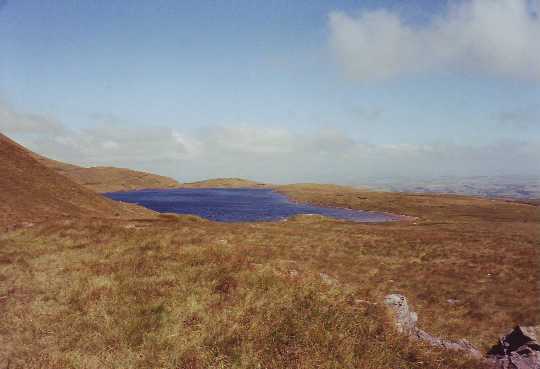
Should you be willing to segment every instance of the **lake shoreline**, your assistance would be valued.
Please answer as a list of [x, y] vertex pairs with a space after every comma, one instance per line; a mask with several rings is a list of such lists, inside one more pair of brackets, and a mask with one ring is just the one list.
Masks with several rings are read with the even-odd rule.
[[391, 213], [329, 206], [322, 206], [306, 202], [297, 201], [291, 198], [277, 188], [175, 188], [177, 189], [139, 190], [133, 191], [111, 192], [104, 195], [114, 200], [137, 204], [161, 213], [189, 214], [199, 216], [212, 221], [225, 222], [244, 222], [281, 221], [295, 215], [306, 214], [320, 215], [329, 218], [361, 223], [381, 223], [414, 220], [410, 217]]

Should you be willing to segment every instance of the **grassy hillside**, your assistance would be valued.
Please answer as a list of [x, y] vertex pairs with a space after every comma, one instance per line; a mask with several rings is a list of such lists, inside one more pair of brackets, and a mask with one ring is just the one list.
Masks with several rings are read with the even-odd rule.
[[120, 217], [129, 217], [152, 216], [153, 212], [134, 206], [112, 201], [82, 187], [38, 162], [23, 148], [0, 133], [0, 172], [3, 176], [0, 180], [0, 226], [22, 222], [31, 222], [60, 217], [87, 216], [97, 216], [109, 218]]
[[397, 193], [370, 191], [341, 186], [308, 184], [296, 184], [273, 187], [278, 191], [286, 195], [293, 200], [326, 206], [340, 207], [370, 211], [380, 211], [417, 217], [425, 221], [463, 224], [472, 222], [476, 223], [505, 222], [534, 223], [540, 219], [540, 204], [536, 200], [515, 201], [458, 195]]
[[[515, 324], [538, 325], [540, 313], [538, 232], [540, 228], [540, 218], [537, 206], [463, 197], [428, 195], [420, 197], [400, 194], [362, 192], [346, 188], [309, 185], [280, 187], [291, 198], [326, 205], [369, 208], [381, 211], [396, 211], [420, 217], [414, 221], [379, 224], [361, 224], [315, 217], [299, 216], [284, 222], [241, 224], [216, 223], [189, 216], [165, 216], [153, 221], [92, 221], [81, 223], [52, 222], [2, 236], [0, 240], [0, 307], [5, 324], [0, 329], [4, 357], [11, 359], [12, 367], [39, 368], [380, 368], [478, 368], [482, 365], [453, 352], [443, 352], [406, 340], [395, 333], [380, 302], [388, 292], [407, 295], [420, 316], [420, 327], [436, 335], [452, 339], [466, 338], [484, 350]], [[327, 284], [319, 275], [324, 273], [336, 282]]]
[[162, 189], [175, 188], [181, 185], [176, 181], [170, 178], [153, 174], [121, 168], [107, 167], [95, 167], [85, 168], [77, 167], [79, 168], [68, 170], [59, 170], [59, 173], [64, 175], [87, 188], [99, 193], [145, 189], [152, 189], [157, 188]]
[[[369, 368], [419, 368], [460, 369], [481, 368], [481, 364], [450, 351], [439, 351], [397, 335], [381, 302], [387, 293], [404, 293], [419, 314], [419, 326], [434, 335], [451, 339], [466, 338], [484, 351], [514, 324], [538, 325], [540, 316], [540, 209], [537, 204], [454, 196], [381, 193], [336, 186], [308, 184], [272, 187], [294, 200], [327, 206], [390, 212], [409, 216], [407, 221], [376, 224], [362, 224], [317, 217], [297, 216], [286, 221], [241, 224], [215, 223], [193, 216], [162, 215], [110, 201], [40, 164], [27, 151], [0, 135], [0, 225], [26, 221], [24, 228], [2, 229], [0, 241], [0, 363], [10, 368]], [[236, 185], [244, 181], [228, 179], [199, 183], [195, 186]]]
[[238, 178], [216, 178], [202, 181], [187, 183], [183, 183], [180, 187], [189, 188], [261, 188], [268, 187], [268, 185], [261, 183], [249, 180]]
[[154, 174], [122, 168], [108, 167], [94, 167], [86, 168], [60, 162], [41, 157], [38, 159], [45, 165], [51, 168], [75, 182], [91, 190], [99, 193], [110, 192], [158, 188], [162, 189], [179, 187], [180, 183], [171, 178]]
[[[150, 173], [121, 168], [109, 167], [93, 167], [87, 168], [50, 159], [31, 151], [10, 139], [11, 143], [43, 165], [68, 178], [72, 181], [86, 188], [98, 193], [158, 188], [162, 189], [179, 187], [180, 183], [171, 178]], [[4, 135], [4, 139], [8, 139]]]

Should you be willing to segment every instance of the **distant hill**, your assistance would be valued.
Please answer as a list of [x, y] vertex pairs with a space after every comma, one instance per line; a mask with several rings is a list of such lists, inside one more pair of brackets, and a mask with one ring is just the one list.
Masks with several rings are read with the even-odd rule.
[[249, 180], [238, 178], [216, 178], [202, 181], [187, 183], [183, 183], [180, 187], [189, 188], [260, 188], [269, 187], [269, 185]]
[[25, 221], [30, 222], [61, 216], [88, 216], [111, 217], [142, 217], [153, 216], [153, 212], [143, 208], [113, 201], [83, 187], [48, 167], [44, 165], [39, 161], [26, 149], [0, 133], [0, 227]]
[[36, 159], [46, 166], [69, 178], [75, 182], [91, 190], [99, 193], [157, 188], [162, 189], [179, 187], [180, 183], [171, 178], [154, 174], [122, 168], [108, 167], [94, 167], [86, 168], [49, 159], [34, 153], [31, 153]]

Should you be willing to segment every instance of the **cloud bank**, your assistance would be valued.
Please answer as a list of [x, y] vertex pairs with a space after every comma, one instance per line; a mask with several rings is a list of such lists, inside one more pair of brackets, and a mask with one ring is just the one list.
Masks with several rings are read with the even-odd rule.
[[55, 134], [61, 133], [64, 129], [63, 125], [53, 119], [40, 115], [29, 113], [22, 113], [14, 111], [10, 106], [1, 100], [0, 101], [0, 131], [7, 134], [28, 133]]
[[[343, 131], [336, 129], [323, 129], [300, 133], [286, 128], [272, 128], [243, 125], [213, 125], [200, 130], [188, 132], [166, 127], [134, 127], [112, 117], [97, 122], [94, 126], [82, 129], [67, 129], [58, 122], [31, 114], [18, 114], [7, 108], [5, 104], [0, 104], [0, 130], [36, 152], [55, 159], [86, 166], [109, 165], [149, 171], [173, 177], [181, 181], [190, 181], [219, 177], [241, 177], [274, 183], [315, 182], [346, 184], [361, 184], [370, 179], [406, 177], [411, 178], [430, 178], [449, 175], [464, 176], [536, 173], [540, 155], [540, 142], [534, 141], [527, 142], [507, 141], [480, 146], [435, 143], [429, 144], [371, 144], [354, 140]], [[24, 122], [24, 126], [16, 126], [19, 122]]]
[[402, 76], [433, 72], [446, 71], [469, 73], [478, 73], [498, 77], [540, 81], [540, 22], [538, 0], [466, 0], [449, 6], [447, 13], [432, 19], [425, 25], [408, 24], [400, 14], [383, 9], [363, 12], [357, 15], [351, 15], [338, 11], [332, 12], [329, 16], [330, 41], [338, 60], [344, 66], [348, 77], [359, 80], [384, 80]]

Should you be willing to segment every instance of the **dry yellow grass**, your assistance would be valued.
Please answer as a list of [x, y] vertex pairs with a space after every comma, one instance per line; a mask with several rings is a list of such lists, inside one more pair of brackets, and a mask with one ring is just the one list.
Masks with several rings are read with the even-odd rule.
[[[476, 368], [482, 365], [455, 353], [439, 351], [408, 340], [396, 334], [380, 302], [385, 294], [397, 292], [407, 295], [419, 313], [421, 327], [444, 338], [466, 338], [485, 349], [514, 324], [537, 325], [540, 314], [539, 293], [538, 205], [451, 196], [427, 196], [365, 192], [338, 186], [301, 185], [273, 187], [297, 201], [411, 215], [417, 220], [382, 224], [361, 224], [316, 217], [298, 216], [283, 222], [243, 224], [217, 224], [194, 216], [157, 215], [145, 209], [119, 204], [81, 187], [40, 164], [25, 150], [0, 134], [0, 166], [5, 177], [0, 182], [1, 229], [0, 240], [0, 368], [394, 368]], [[247, 182], [227, 179], [194, 184], [198, 186], [229, 186]], [[359, 303], [355, 300], [367, 300], [377, 304]]]
[[[406, 194], [362, 191], [337, 186], [293, 185], [277, 187], [279, 191], [298, 201], [308, 201], [315, 204], [375, 211], [383, 211], [417, 217], [416, 220], [375, 226], [367, 225], [343, 226], [340, 244], [352, 244], [346, 253], [357, 257], [343, 258], [344, 265], [335, 269], [340, 278], [357, 285], [366, 273], [371, 276], [366, 288], [384, 293], [392, 288], [407, 295], [420, 312], [420, 324], [431, 332], [451, 338], [465, 337], [484, 348], [514, 324], [537, 325], [540, 321], [540, 209], [538, 205], [463, 196]], [[358, 234], [377, 238], [369, 246], [357, 248], [358, 243], [350, 242]], [[455, 305], [448, 304], [448, 300], [459, 300]], [[340, 262], [334, 259], [327, 266]]]
[[[224, 225], [181, 217], [171, 221], [108, 224], [102, 221], [70, 224], [54, 223], [4, 236], [0, 241], [0, 306], [3, 322], [0, 329], [1, 361], [11, 368], [347, 368], [472, 368], [478, 364], [459, 356], [428, 349], [395, 334], [381, 307], [353, 303], [362, 291], [353, 286], [332, 287], [322, 283], [311, 262], [301, 265], [302, 260], [293, 254], [302, 255], [307, 244], [295, 246], [292, 254], [287, 250], [293, 243], [284, 244], [283, 240], [299, 238], [289, 233], [312, 226], [299, 220], [288, 223], [285, 232], [275, 232], [277, 225]], [[321, 250], [308, 252], [315, 257]], [[289, 272], [298, 267], [298, 274]]]
[[[515, 324], [536, 325], [539, 317], [539, 215], [537, 206], [454, 196], [424, 196], [362, 192], [341, 187], [289, 186], [278, 188], [293, 199], [327, 205], [406, 213], [420, 218], [414, 221], [380, 224], [361, 224], [315, 217], [297, 217], [284, 222], [241, 224], [214, 223], [192, 216], [163, 215], [159, 220], [122, 221], [78, 220], [71, 222], [51, 222], [4, 235], [0, 241], [0, 313], [4, 321], [0, 331], [1, 360], [12, 368], [412, 368], [475, 368], [481, 365], [452, 352], [443, 352], [409, 341], [395, 333], [382, 306], [354, 303], [358, 299], [380, 302], [386, 293], [398, 292], [407, 295], [420, 315], [420, 327], [445, 338], [466, 338], [484, 350]], [[325, 285], [318, 273], [325, 273], [339, 282], [337, 286]]]
[[[481, 365], [453, 352], [443, 352], [412, 342], [396, 334], [380, 302], [385, 294], [397, 292], [407, 295], [420, 315], [420, 326], [430, 332], [449, 339], [466, 338], [485, 349], [514, 324], [536, 325], [540, 316], [539, 291], [539, 244], [540, 218], [537, 205], [453, 196], [414, 195], [368, 192], [337, 186], [301, 185], [272, 187], [294, 199], [322, 205], [406, 214], [416, 220], [382, 224], [362, 224], [301, 215], [284, 222], [241, 224], [217, 224], [194, 216], [156, 215], [147, 210], [113, 202], [81, 187], [38, 163], [22, 148], [0, 135], [1, 166], [5, 175], [2, 183], [0, 225], [8, 224], [10, 231], [0, 232], [0, 368], [271, 368], [475, 368]], [[233, 178], [192, 184], [197, 187], [258, 185]], [[320, 277], [322, 272], [337, 283], [329, 285]], [[378, 305], [354, 302], [358, 300], [370, 300]], [[14, 222], [23, 226], [13, 231]]]

